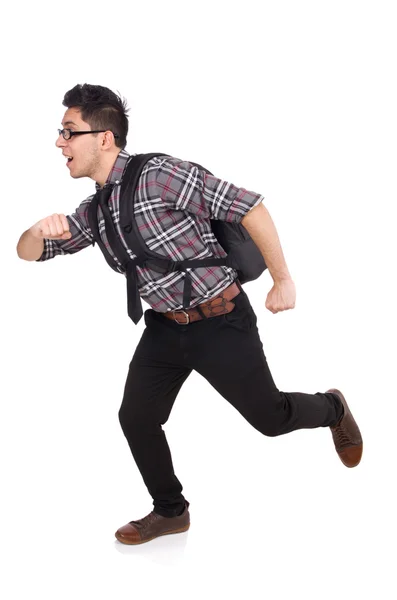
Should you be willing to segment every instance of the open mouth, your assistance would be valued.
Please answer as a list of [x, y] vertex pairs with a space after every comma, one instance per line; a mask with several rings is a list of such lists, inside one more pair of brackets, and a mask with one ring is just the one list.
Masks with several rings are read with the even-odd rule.
[[70, 163], [73, 159], [73, 157], [65, 155], [64, 155], [67, 159], [67, 164]]

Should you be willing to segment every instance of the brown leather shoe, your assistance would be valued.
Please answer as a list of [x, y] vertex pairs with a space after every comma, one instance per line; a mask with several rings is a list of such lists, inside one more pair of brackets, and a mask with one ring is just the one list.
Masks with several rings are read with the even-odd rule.
[[360, 431], [354, 419], [343, 395], [339, 390], [333, 388], [326, 391], [337, 395], [340, 399], [344, 408], [344, 413], [338, 424], [334, 427], [330, 427], [336, 450], [340, 458], [344, 465], [351, 468], [357, 466], [361, 460], [363, 448], [363, 443]]
[[150, 541], [159, 536], [183, 532], [188, 530], [190, 526], [190, 517], [188, 509], [190, 503], [186, 501], [185, 509], [181, 515], [169, 518], [161, 516], [153, 511], [143, 518], [139, 520], [130, 522], [119, 529], [115, 532], [116, 539], [122, 543], [132, 545], [139, 544]]

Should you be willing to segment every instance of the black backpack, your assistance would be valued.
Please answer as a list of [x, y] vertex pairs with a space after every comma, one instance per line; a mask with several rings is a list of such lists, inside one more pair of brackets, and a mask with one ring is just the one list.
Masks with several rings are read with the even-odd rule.
[[[109, 265], [118, 272], [115, 261], [106, 249], [99, 235], [97, 215], [97, 207], [100, 202], [104, 214], [106, 231], [110, 247], [126, 271], [128, 295], [128, 314], [136, 324], [142, 315], [142, 311], [137, 287], [136, 266], [145, 267], [161, 273], [180, 271], [185, 272], [185, 281], [183, 299], [183, 308], [189, 308], [191, 296], [191, 281], [187, 269], [214, 266], [226, 266], [234, 268], [237, 272], [239, 281], [243, 284], [259, 277], [267, 267], [261, 253], [245, 228], [239, 223], [230, 223], [218, 220], [210, 220], [211, 228], [218, 241], [227, 254], [224, 258], [213, 257], [175, 261], [153, 251], [148, 248], [139, 231], [134, 215], [135, 191], [142, 171], [147, 162], [156, 156], [169, 157], [162, 153], [151, 153], [132, 156], [128, 161], [121, 180], [120, 201], [120, 228], [127, 244], [136, 257], [132, 260], [129, 256], [115, 231], [114, 225], [107, 207], [107, 200], [102, 203], [99, 196], [103, 193], [108, 200], [114, 186], [102, 188], [93, 198], [88, 209], [88, 221], [95, 240], [101, 249]], [[190, 163], [211, 175], [210, 171], [195, 163]], [[140, 309], [135, 308], [138, 301]]]

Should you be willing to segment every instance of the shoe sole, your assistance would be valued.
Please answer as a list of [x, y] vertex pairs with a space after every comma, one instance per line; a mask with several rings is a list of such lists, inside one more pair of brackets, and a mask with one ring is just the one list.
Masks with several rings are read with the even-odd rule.
[[190, 524], [180, 529], [165, 532], [161, 533], [150, 538], [139, 541], [134, 542], [132, 541], [128, 541], [120, 536], [118, 536], [116, 531], [115, 537], [118, 541], [124, 544], [129, 545], [137, 545], [148, 542], [161, 536], [180, 533], [187, 531], [190, 527]]

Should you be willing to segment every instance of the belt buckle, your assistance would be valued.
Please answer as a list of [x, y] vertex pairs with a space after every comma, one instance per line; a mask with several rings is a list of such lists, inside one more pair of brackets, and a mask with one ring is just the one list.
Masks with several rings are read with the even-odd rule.
[[[188, 313], [183, 310], [175, 310], [171, 311], [173, 312], [174, 321], [178, 324], [181, 325], [185, 325], [190, 323], [190, 318]], [[185, 323], [180, 323], [175, 317], [175, 312], [181, 312], [185, 315], [186, 319], [187, 319]]]

